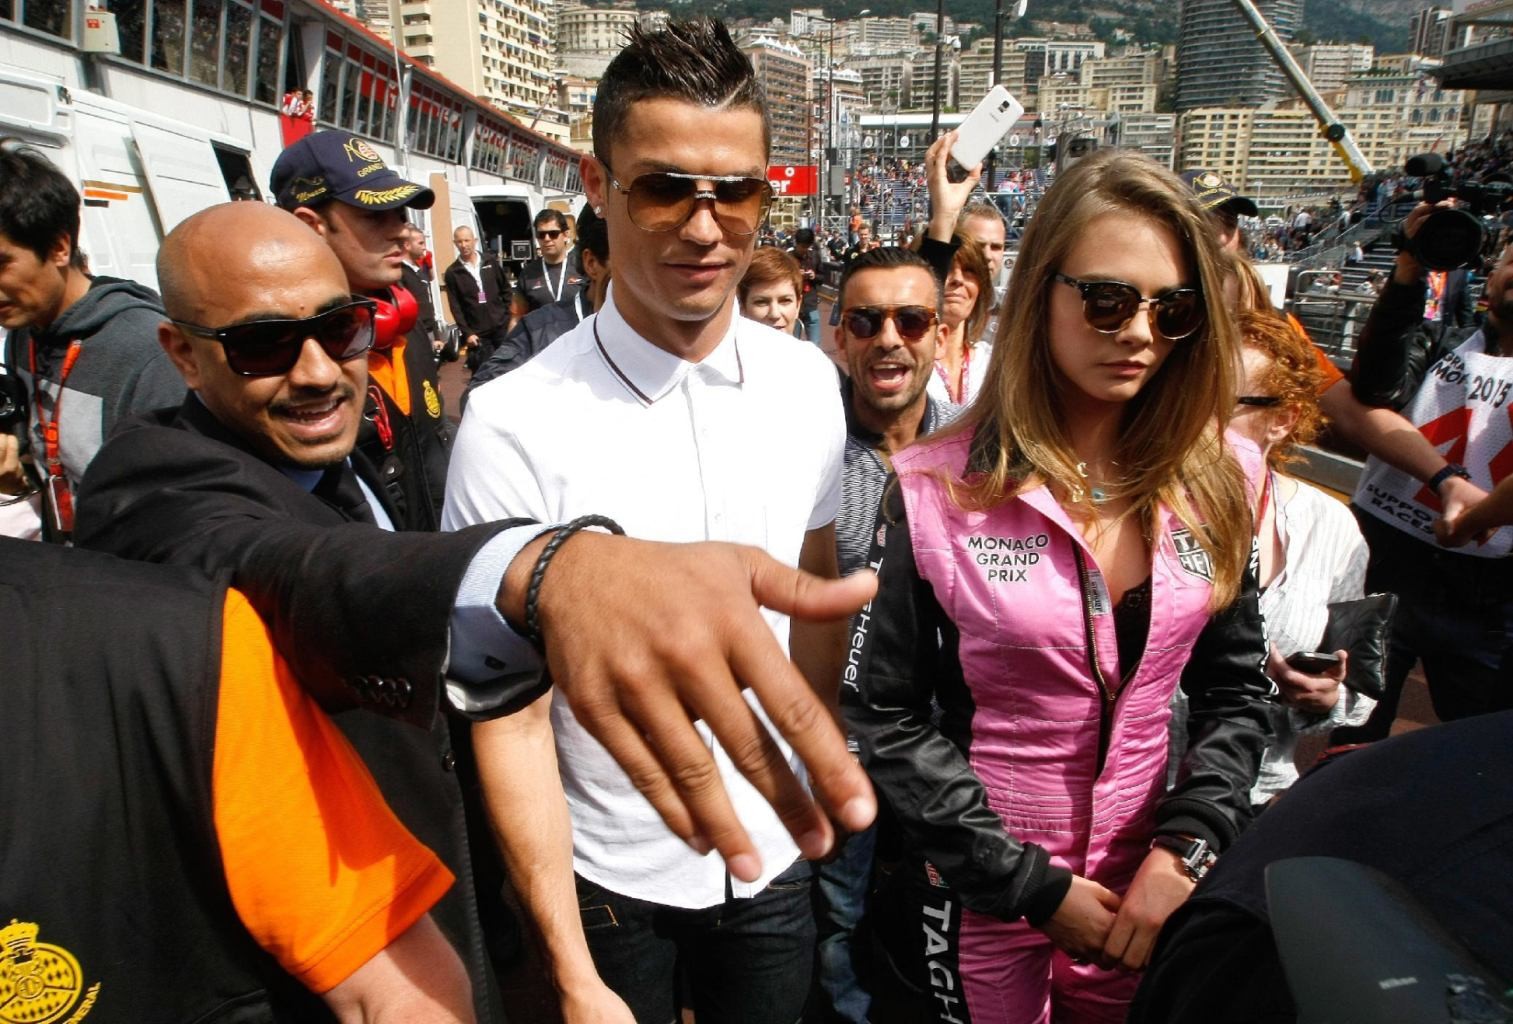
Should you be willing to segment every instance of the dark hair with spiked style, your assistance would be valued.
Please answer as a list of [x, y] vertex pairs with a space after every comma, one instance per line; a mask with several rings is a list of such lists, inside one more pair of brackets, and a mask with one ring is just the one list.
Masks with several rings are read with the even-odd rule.
[[739, 50], [723, 23], [701, 16], [687, 21], [674, 20], [651, 32], [636, 25], [629, 32], [626, 46], [609, 64], [598, 86], [593, 113], [593, 144], [595, 156], [608, 167], [612, 143], [622, 131], [633, 104], [650, 99], [669, 97], [711, 108], [750, 108], [762, 115], [764, 155], [770, 152], [770, 121], [766, 100], [748, 58]]

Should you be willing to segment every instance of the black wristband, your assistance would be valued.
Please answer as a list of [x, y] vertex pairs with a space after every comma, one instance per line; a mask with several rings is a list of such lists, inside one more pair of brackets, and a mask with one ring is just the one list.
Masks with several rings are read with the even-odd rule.
[[541, 588], [548, 565], [562, 545], [573, 535], [591, 527], [602, 527], [616, 535], [624, 535], [624, 530], [613, 520], [605, 516], [592, 514], [576, 518], [560, 528], [544, 547], [533, 568], [525, 599], [525, 636], [540, 652], [544, 653], [544, 642], [540, 628], [538, 603]]
[[1454, 463], [1449, 463], [1427, 481], [1428, 488], [1437, 495], [1442, 484], [1452, 476], [1471, 481], [1471, 475], [1465, 467]]

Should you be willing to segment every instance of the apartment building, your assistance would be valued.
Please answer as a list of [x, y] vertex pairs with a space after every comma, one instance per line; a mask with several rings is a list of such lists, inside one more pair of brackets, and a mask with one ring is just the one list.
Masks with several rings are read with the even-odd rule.
[[811, 97], [809, 91], [812, 64], [798, 47], [766, 36], [749, 39], [741, 48], [751, 61], [756, 75], [766, 94], [772, 131], [771, 164], [805, 164], [809, 162]]
[[[1287, 96], [1289, 84], [1256, 38], [1250, 24], [1238, 14], [1231, 0], [1181, 0], [1178, 45], [1175, 109], [1179, 112], [1201, 107], [1227, 107], [1258, 106]], [[1283, 43], [1290, 41], [1301, 21], [1303, 0], [1257, 0], [1256, 5]]]
[[401, 48], [466, 89], [494, 103], [549, 136], [567, 140], [567, 121], [555, 108], [557, 93], [553, 72], [554, 48], [547, 0], [389, 0], [390, 20]]

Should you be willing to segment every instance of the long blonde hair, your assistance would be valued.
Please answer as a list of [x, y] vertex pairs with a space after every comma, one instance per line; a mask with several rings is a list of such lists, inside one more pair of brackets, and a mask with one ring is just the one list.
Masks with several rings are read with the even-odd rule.
[[[1213, 609], [1223, 608], [1236, 597], [1250, 552], [1251, 516], [1243, 472], [1225, 448], [1222, 432], [1234, 406], [1240, 340], [1223, 296], [1224, 266], [1207, 215], [1178, 177], [1141, 155], [1105, 150], [1076, 164], [1047, 192], [1028, 226], [1001, 314], [998, 335], [979, 396], [954, 429], [973, 434], [974, 470], [951, 491], [965, 508], [987, 508], [1038, 482], [1058, 485], [1062, 493], [1076, 495], [1087, 489], [1065, 427], [1064, 382], [1051, 357], [1049, 322], [1054, 275], [1094, 218], [1115, 212], [1139, 216], [1170, 229], [1196, 272], [1208, 316], [1199, 333], [1176, 343], [1155, 376], [1127, 405], [1116, 455], [1126, 481], [1114, 494], [1126, 499], [1151, 534], [1159, 505], [1167, 506], [1207, 550], [1215, 568]], [[1079, 498], [1092, 511], [1091, 495]]]

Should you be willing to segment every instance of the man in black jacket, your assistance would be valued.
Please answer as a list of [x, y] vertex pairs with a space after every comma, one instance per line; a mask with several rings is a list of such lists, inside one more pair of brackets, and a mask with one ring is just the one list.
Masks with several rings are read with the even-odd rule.
[[401, 270], [400, 284], [416, 298], [419, 308], [417, 327], [432, 344], [433, 351], [439, 351], [442, 344], [442, 332], [437, 322], [431, 293], [429, 276], [422, 268], [426, 253], [426, 240], [424, 230], [412, 224], [407, 227], [404, 242], [405, 255]]
[[[159, 328], [159, 340], [193, 393], [180, 407], [127, 426], [107, 444], [81, 492], [78, 544], [137, 559], [195, 566], [208, 573], [242, 569], [263, 558], [279, 561], [277, 538], [294, 524], [332, 528], [355, 522], [393, 529], [403, 521], [378, 468], [356, 446], [368, 381], [367, 348], [375, 334], [373, 307], [348, 293], [346, 273], [335, 254], [295, 218], [258, 204], [229, 204], [189, 218], [163, 242], [158, 271], [170, 320]], [[353, 709], [335, 716], [405, 826], [439, 855], [459, 881], [436, 908], [436, 919], [467, 965], [481, 1020], [499, 1017], [499, 996], [488, 967], [475, 899], [462, 802], [447, 725], [432, 702], [413, 710], [414, 725]], [[404, 573], [371, 574], [382, 558], [401, 554], [379, 537], [357, 538], [352, 553], [368, 569], [359, 576], [293, 560], [272, 572], [291, 592], [271, 609], [278, 618], [314, 614], [300, 575], [317, 576], [337, 618], [331, 638], [364, 635], [348, 619], [388, 623], [388, 640], [375, 630], [360, 655], [368, 671], [339, 675], [364, 701], [413, 706], [414, 679], [438, 658], [436, 646], [420, 639], [451, 612], [417, 593], [419, 580]], [[495, 527], [447, 548], [428, 543], [419, 563], [442, 579], [461, 574]], [[206, 258], [226, 236], [243, 240], [232, 266]], [[320, 660], [340, 644], [325, 641], [311, 657]], [[350, 538], [332, 535], [322, 545], [344, 545]]]
[[486, 361], [503, 340], [511, 322], [509, 305], [512, 286], [505, 271], [499, 263], [478, 250], [476, 236], [471, 228], [465, 225], [454, 230], [453, 243], [459, 255], [444, 273], [443, 280], [456, 324], [462, 330], [468, 368], [475, 369]]

